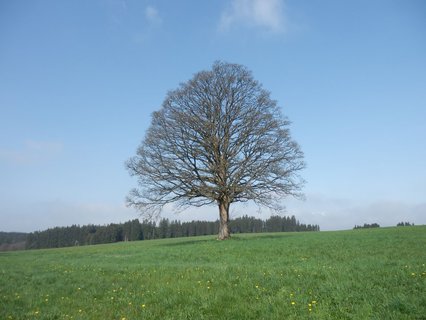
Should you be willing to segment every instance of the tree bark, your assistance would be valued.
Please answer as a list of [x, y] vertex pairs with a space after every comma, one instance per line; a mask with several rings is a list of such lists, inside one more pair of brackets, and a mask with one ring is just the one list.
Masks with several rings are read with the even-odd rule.
[[229, 206], [230, 206], [229, 202], [225, 201], [221, 201], [220, 200], [219, 205], [220, 224], [219, 229], [218, 240], [225, 240], [230, 238], [229, 225], [228, 227], [229, 217]]

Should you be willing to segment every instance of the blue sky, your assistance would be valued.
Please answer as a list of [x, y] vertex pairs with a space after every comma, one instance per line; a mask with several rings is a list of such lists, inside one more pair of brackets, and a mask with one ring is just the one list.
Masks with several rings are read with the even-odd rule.
[[[304, 171], [306, 200], [283, 199], [288, 214], [293, 214], [303, 222], [319, 224], [322, 230], [350, 229], [356, 224], [376, 222], [383, 226], [391, 226], [403, 220], [426, 225], [426, 3], [421, 0], [329, 1], [275, 0], [165, 1], [96, 0], [54, 1], [0, 1], [0, 231], [32, 231], [74, 224], [122, 222], [138, 217], [138, 213], [124, 205], [125, 196], [136, 184], [124, 168], [124, 162], [134, 154], [150, 122], [150, 114], [159, 108], [167, 92], [192, 77], [193, 73], [210, 68], [216, 59], [245, 65], [272, 95], [292, 122], [292, 135], [304, 150], [307, 167]], [[215, 207], [189, 209], [177, 215], [165, 207], [164, 216], [173, 219], [216, 219], [218, 213]], [[231, 209], [231, 219], [245, 214], [266, 217], [271, 213], [266, 209], [259, 213], [254, 206], [235, 205]]]

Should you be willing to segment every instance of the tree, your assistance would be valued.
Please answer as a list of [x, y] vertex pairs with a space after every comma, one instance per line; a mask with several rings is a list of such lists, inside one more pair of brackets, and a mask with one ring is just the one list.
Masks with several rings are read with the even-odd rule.
[[253, 201], [258, 205], [280, 210], [280, 200], [287, 195], [299, 196], [303, 181], [299, 173], [305, 166], [299, 145], [291, 138], [289, 130], [290, 123], [267, 91], [252, 76], [251, 72], [241, 65], [216, 62], [210, 71], [201, 71], [177, 89], [168, 93], [160, 110], [153, 113], [151, 125], [137, 151], [137, 155], [128, 160], [126, 165], [130, 175], [138, 177], [139, 188], [133, 189], [127, 198], [128, 205], [136, 207], [148, 215], [159, 214], [164, 205], [174, 203], [179, 207], [196, 206], [215, 204], [219, 209], [220, 224], [218, 239], [225, 239], [229, 237], [229, 208], [232, 203]]

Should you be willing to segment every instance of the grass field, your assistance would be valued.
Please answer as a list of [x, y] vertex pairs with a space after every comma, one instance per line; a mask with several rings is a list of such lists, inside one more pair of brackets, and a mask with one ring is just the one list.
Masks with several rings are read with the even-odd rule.
[[70, 248], [0, 253], [0, 319], [426, 319], [426, 226], [331, 232], [234, 235], [230, 241], [218, 241], [213, 237], [204, 237], [156, 240]]

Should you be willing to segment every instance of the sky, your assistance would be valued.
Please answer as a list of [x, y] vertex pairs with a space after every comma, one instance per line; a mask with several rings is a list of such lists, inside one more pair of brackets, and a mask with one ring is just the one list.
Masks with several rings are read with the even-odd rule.
[[[0, 231], [32, 232], [58, 226], [117, 223], [140, 217], [138, 212], [125, 206], [125, 197], [138, 183], [125, 169], [124, 162], [134, 155], [150, 123], [151, 113], [159, 109], [168, 91], [174, 89], [200, 71], [209, 69], [218, 60], [245, 65], [277, 102], [291, 122], [291, 136], [300, 144], [308, 167], [301, 174], [306, 181], [304, 189], [305, 199], [284, 198], [285, 215], [295, 215], [302, 223], [319, 225], [322, 230], [350, 229], [363, 223], [378, 223], [382, 226], [393, 226], [402, 221], [426, 225], [426, 2], [422, 0], [309, 0], [226, 0], [208, 1], [86, 0], [58, 1], [54, 0], [0, 1]], [[163, 216], [170, 219], [189, 220], [214, 220], [218, 218], [218, 208], [214, 207], [190, 208], [177, 214], [170, 206], [163, 209]], [[266, 219], [272, 212], [249, 205], [232, 204], [231, 219], [247, 214]]]

